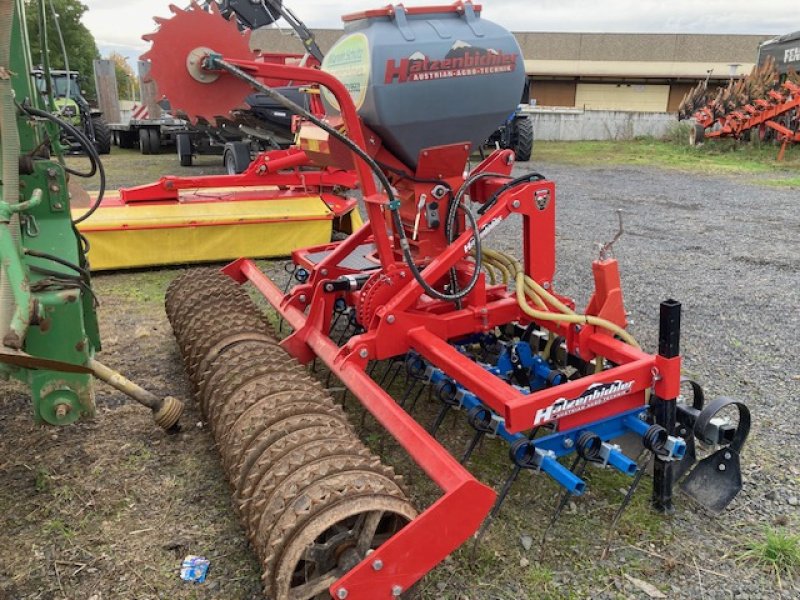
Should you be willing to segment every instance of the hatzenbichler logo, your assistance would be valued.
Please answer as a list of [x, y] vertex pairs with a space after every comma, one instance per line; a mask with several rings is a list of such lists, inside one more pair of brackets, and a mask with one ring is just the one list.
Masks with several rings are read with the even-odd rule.
[[534, 426], [561, 418], [601, 404], [628, 394], [634, 385], [634, 381], [625, 382], [618, 380], [613, 382], [592, 385], [578, 397], [573, 399], [560, 398], [551, 405], [537, 411], [534, 422]]

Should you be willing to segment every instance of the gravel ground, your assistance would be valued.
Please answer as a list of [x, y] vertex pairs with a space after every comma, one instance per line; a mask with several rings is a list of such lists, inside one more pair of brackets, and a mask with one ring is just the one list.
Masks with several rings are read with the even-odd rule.
[[[597, 255], [597, 244], [609, 240], [616, 229], [616, 209], [623, 209], [626, 233], [616, 247], [633, 333], [648, 351], [656, 347], [659, 301], [671, 297], [683, 302], [682, 346], [685, 370], [706, 385], [707, 396], [728, 395], [747, 400], [755, 421], [743, 458], [744, 490], [723, 515], [714, 519], [679, 497], [676, 515], [668, 519], [649, 512], [644, 488], [620, 525], [609, 559], [597, 558], [624, 479], [592, 473], [588, 494], [568, 507], [545, 554], [524, 549], [540, 536], [558, 489], [539, 477], [533, 485], [518, 484], [476, 555], [462, 548], [422, 582], [420, 596], [427, 599], [506, 600], [529, 598], [648, 598], [638, 580], [654, 585], [669, 598], [750, 599], [800, 597], [799, 584], [784, 576], [781, 580], [740, 558], [747, 544], [762, 538], [767, 525], [800, 530], [800, 466], [793, 459], [800, 446], [800, 371], [794, 359], [800, 314], [800, 227], [796, 190], [772, 188], [745, 182], [740, 178], [693, 175], [642, 167], [590, 168], [535, 164], [558, 185], [557, 290], [585, 304], [591, 291], [591, 262]], [[24, 389], [8, 386], [0, 410], [0, 490], [0, 599], [68, 598], [73, 599], [216, 598], [239, 600], [258, 598], [258, 567], [248, 552], [234, 516], [210, 436], [190, 402], [182, 435], [168, 437], [153, 429], [145, 412], [102, 386], [98, 388], [99, 416], [91, 422], [55, 431], [33, 425]], [[189, 395], [161, 301], [166, 284], [178, 270], [101, 275], [95, 285], [104, 301], [100, 315], [106, 348], [100, 358], [163, 394]], [[471, 467], [483, 481], [497, 485], [509, 470], [505, 450], [489, 443]], [[186, 586], [175, 574], [183, 555], [192, 553], [212, 557], [212, 575], [204, 586]], [[384, 456], [411, 480], [413, 497], [423, 506], [437, 495], [391, 444]], [[519, 224], [512, 221], [490, 235], [490, 246], [519, 254]], [[457, 452], [469, 435], [463, 424], [448, 425], [442, 433], [444, 444]], [[422, 417], [429, 420], [436, 408], [424, 405]], [[374, 444], [376, 429], [368, 426], [365, 437]], [[131, 178], [131, 169], [111, 176]]]
[[[738, 178], [690, 175], [652, 168], [624, 167], [596, 169], [547, 164], [535, 167], [558, 184], [557, 272], [554, 288], [585, 303], [591, 291], [590, 261], [597, 256], [597, 244], [611, 239], [616, 227], [615, 210], [624, 210], [625, 234], [613, 249], [621, 264], [623, 291], [632, 322], [631, 330], [647, 350], [657, 348], [658, 304], [662, 299], [675, 298], [683, 303], [681, 340], [685, 371], [704, 385], [707, 397], [730, 396], [747, 401], [755, 422], [743, 458], [744, 489], [727, 511], [713, 522], [701, 513], [690, 513], [684, 501], [673, 521], [676, 549], [683, 548], [683, 560], [688, 560], [695, 551], [698, 564], [723, 573], [743, 573], [727, 581], [718, 581], [720, 590], [692, 576], [671, 581], [675, 598], [741, 598], [800, 597], [800, 586], [776, 591], [773, 582], [758, 576], [724, 555], [736, 554], [730, 544], [747, 544], [767, 525], [782, 524], [796, 532], [800, 523], [800, 464], [794, 459], [800, 449], [800, 369], [797, 364], [797, 332], [800, 325], [800, 220], [797, 189], [780, 190], [743, 182]], [[516, 234], [508, 227], [489, 242], [506, 250], [516, 249]]]

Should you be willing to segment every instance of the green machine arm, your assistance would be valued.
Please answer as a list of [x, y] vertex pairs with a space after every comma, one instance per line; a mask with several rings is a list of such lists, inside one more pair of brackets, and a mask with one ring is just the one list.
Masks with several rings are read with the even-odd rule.
[[[167, 429], [175, 427], [183, 405], [173, 397], [160, 400], [95, 360], [94, 355], [101, 347], [89, 268], [82, 240], [72, 221], [68, 188], [68, 173], [64, 165], [57, 126], [32, 115], [41, 115], [45, 108], [31, 78], [32, 64], [25, 22], [24, 0], [0, 0], [0, 221], [0, 376], [13, 377], [26, 383], [30, 388], [36, 421], [62, 426], [95, 414], [92, 376], [100, 378], [153, 410], [157, 423]], [[44, 0], [39, 0], [41, 34], [46, 36]], [[44, 55], [45, 80], [50, 81], [48, 60]]]

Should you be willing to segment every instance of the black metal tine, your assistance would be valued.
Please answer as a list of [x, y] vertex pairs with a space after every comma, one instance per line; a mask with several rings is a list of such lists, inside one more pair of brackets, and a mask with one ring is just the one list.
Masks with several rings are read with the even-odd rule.
[[375, 360], [377, 361], [372, 361], [372, 364], [367, 367], [366, 372], [368, 376], [372, 377], [372, 376], [378, 365], [380, 361]]
[[452, 406], [444, 403], [441, 409], [429, 430], [429, 432], [432, 437], [435, 437], [439, 427], [440, 427]]
[[[558, 504], [545, 530], [541, 543], [541, 552], [543, 554], [547, 537], [569, 501], [572, 494], [566, 489], [561, 496]], [[588, 462], [580, 456], [576, 456], [570, 468], [570, 469], [576, 476], [581, 477]]]
[[386, 387], [384, 387], [387, 378], [392, 369], [398, 366], [398, 361], [401, 365], [403, 361], [399, 361], [396, 357], [387, 362], [387, 366], [383, 373], [379, 382], [379, 386], [384, 389], [389, 389]]
[[506, 479], [493, 507], [484, 521], [474, 540], [470, 557], [474, 558], [477, 547], [480, 543], [494, 520], [512, 487], [522, 470], [522, 466], [515, 465], [510, 476]]
[[310, 369], [312, 373], [316, 373], [317, 367], [317, 363], [318, 357], [317, 359], [316, 355], [312, 362], [311, 367], [311, 369]]
[[[297, 265], [294, 265], [293, 269], [290, 271], [287, 269], [285, 264], [284, 270], [289, 273], [289, 277], [283, 291], [284, 296], [288, 294], [288, 290], [292, 282], [295, 273], [298, 267]], [[282, 333], [282, 329], [284, 322], [282, 315], [279, 319], [278, 324], [279, 333]]]
[[403, 360], [402, 358], [397, 361], [397, 367], [388, 383], [384, 386], [382, 381], [381, 387], [386, 390], [390, 390], [396, 379], [398, 374], [402, 371], [403, 364]]
[[[636, 462], [639, 468], [620, 506], [616, 512], [609, 527], [606, 538], [606, 543], [601, 555], [602, 560], [607, 558], [611, 542], [618, 523], [623, 513], [630, 503], [643, 477], [655, 455], [645, 448], [637, 458]], [[641, 459], [645, 454], [649, 454], [644, 464], [641, 464]]]
[[414, 409], [417, 402], [426, 388], [431, 389], [423, 383], [420, 387], [419, 390], [412, 401], [408, 411], [410, 414]]
[[347, 337], [347, 335], [351, 328], [355, 328], [354, 327], [350, 321], [348, 319], [348, 322], [337, 341], [337, 346], [341, 346]]
[[412, 383], [406, 387], [405, 391], [399, 403], [400, 407], [404, 407], [405, 403], [408, 399], [410, 397], [411, 391], [415, 389], [419, 380], [414, 379]]
[[486, 432], [480, 431], [476, 431], [472, 438], [463, 455], [460, 461], [460, 464], [465, 465], [467, 464], [478, 445], [486, 434]]
[[331, 326], [329, 330], [329, 337], [333, 337], [332, 336], [340, 320], [344, 313], [343, 311], [341, 312], [335, 312], [335, 317], [332, 321]]
[[333, 373], [332, 370], [329, 369], [328, 375], [327, 375], [325, 383], [325, 388], [328, 389], [330, 388], [330, 385]]

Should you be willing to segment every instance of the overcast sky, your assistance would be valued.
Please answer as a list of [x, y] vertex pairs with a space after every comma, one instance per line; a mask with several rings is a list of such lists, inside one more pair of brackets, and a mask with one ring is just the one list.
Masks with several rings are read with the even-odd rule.
[[[765, 3], [754, 0], [680, 0], [660, 1], [638, 0], [483, 0], [484, 17], [515, 31], [606, 32], [783, 34], [800, 29], [800, 5], [797, 0], [775, 0]], [[147, 44], [140, 39], [141, 35], [154, 30], [153, 15], [169, 17], [168, 0], [82, 0], [90, 7], [83, 21], [93, 33], [103, 56], [114, 50], [133, 59], [147, 49]], [[337, 28], [341, 26], [340, 16], [345, 6], [347, 12], [385, 6], [390, 0], [352, 0], [348, 2], [325, 0], [285, 0], [286, 5], [311, 27]], [[405, 5], [410, 6], [435, 3], [449, 4], [451, 0], [406, 0]], [[184, 0], [171, 0], [181, 6], [189, 4]]]

